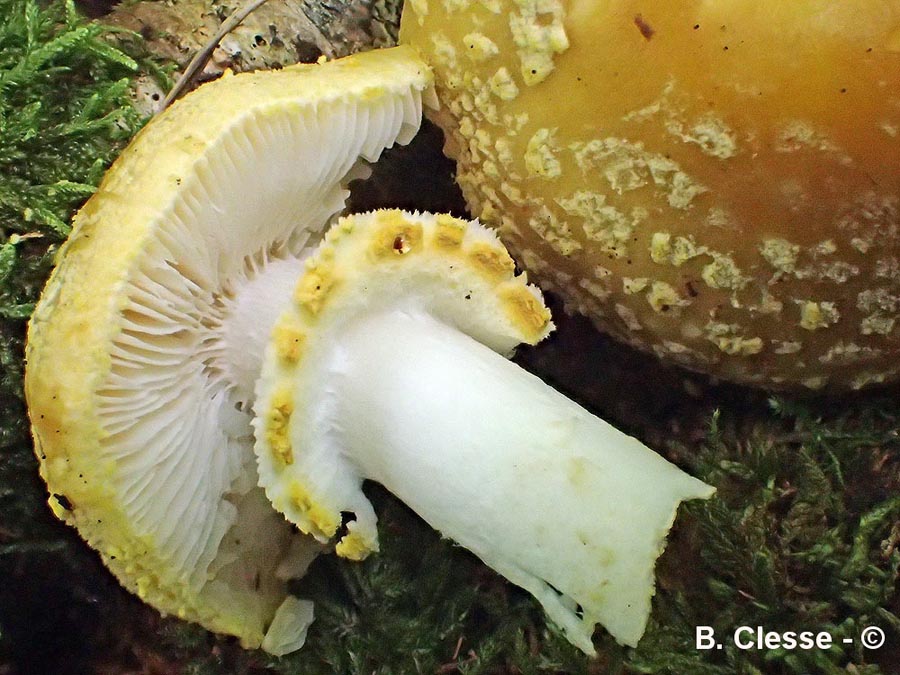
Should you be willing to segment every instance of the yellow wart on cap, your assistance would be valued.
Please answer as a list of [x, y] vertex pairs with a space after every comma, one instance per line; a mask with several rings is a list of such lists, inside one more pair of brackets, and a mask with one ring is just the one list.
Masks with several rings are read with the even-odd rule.
[[454, 249], [460, 247], [464, 238], [467, 226], [465, 222], [459, 219], [446, 214], [436, 216], [436, 222], [434, 238], [434, 244], [441, 249]]
[[350, 560], [359, 561], [364, 560], [371, 553], [375, 550], [374, 542], [367, 539], [358, 532], [350, 531], [339, 541], [335, 548], [335, 553], [340, 556]]
[[806, 301], [801, 303], [800, 310], [800, 326], [806, 330], [813, 331], [835, 324], [839, 320], [840, 315], [834, 303], [830, 302], [822, 302]]
[[313, 316], [318, 315], [336, 283], [336, 278], [333, 263], [322, 256], [318, 258], [308, 260], [306, 270], [298, 282], [294, 294], [294, 299], [297, 305]]
[[290, 320], [287, 316], [283, 316], [274, 327], [272, 337], [276, 351], [280, 359], [287, 365], [295, 365], [300, 359], [306, 339], [306, 335], [295, 322]]
[[376, 259], [394, 258], [403, 256], [421, 249], [423, 242], [423, 229], [420, 223], [411, 222], [400, 211], [386, 211], [378, 214], [377, 220], [378, 228], [373, 234], [369, 253]]
[[528, 343], [534, 343], [542, 338], [550, 324], [551, 317], [549, 311], [529, 288], [513, 281], [502, 285], [499, 291], [507, 316], [513, 324], [527, 339]]
[[292, 393], [288, 387], [284, 386], [273, 395], [270, 407], [266, 415], [265, 424], [265, 437], [276, 458], [285, 465], [293, 464], [293, 454], [289, 434], [290, 421], [294, 408], [294, 403]]
[[292, 481], [290, 488], [290, 497], [292, 505], [298, 510], [301, 516], [297, 525], [302, 531], [306, 525], [308, 531], [303, 533], [330, 539], [335, 534], [340, 524], [340, 516], [316, 501], [308, 489], [298, 481]]
[[492, 281], [497, 282], [507, 279], [513, 276], [515, 269], [515, 264], [506, 249], [501, 244], [492, 244], [485, 242], [475, 242], [468, 248], [467, 255], [474, 267]]

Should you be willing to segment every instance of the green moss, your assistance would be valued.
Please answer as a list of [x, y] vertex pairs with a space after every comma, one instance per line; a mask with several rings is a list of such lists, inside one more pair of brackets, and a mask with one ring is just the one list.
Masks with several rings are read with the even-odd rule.
[[[640, 673], [706, 672], [837, 673], [852, 665], [858, 673], [891, 673], [872, 664], [880, 654], [863, 650], [859, 638], [861, 629], [872, 624], [884, 629], [895, 646], [900, 640], [896, 585], [900, 564], [900, 492], [900, 448], [894, 398], [863, 399], [840, 415], [824, 421], [814, 415], [818, 407], [776, 400], [769, 402], [775, 419], [758, 419], [750, 430], [736, 426], [748, 419], [729, 416], [727, 431], [719, 425], [725, 414], [713, 417], [709, 440], [695, 460], [692, 472], [720, 488], [716, 499], [687, 506], [695, 538], [691, 569], [680, 579], [674, 592], [660, 594], [649, 635], [627, 659]], [[762, 626], [771, 631], [808, 630], [828, 632], [837, 644], [829, 651], [741, 651], [727, 641], [722, 651], [698, 652], [694, 647], [694, 626], [714, 626], [717, 636], [728, 636], [737, 626]]]
[[138, 69], [136, 61], [103, 40], [104, 29], [80, 19], [71, 4], [55, 3], [46, 8], [26, 0], [0, 0], [0, 320], [0, 362], [3, 366], [0, 382], [0, 447], [4, 452], [23, 451], [28, 446], [22, 390], [24, 320], [29, 316], [51, 266], [55, 249], [68, 233], [71, 214], [93, 192], [110, 161], [141, 123], [129, 103], [129, 76]]
[[[59, 602], [80, 595], [83, 599], [95, 576], [73, 589], [65, 589], [66, 570], [80, 572], [92, 562], [71, 536], [50, 518], [29, 437], [22, 385], [25, 324], [49, 272], [57, 246], [68, 232], [71, 213], [93, 192], [109, 162], [141, 123], [129, 104], [129, 81], [138, 66], [133, 59], [104, 41], [104, 29], [80, 19], [71, 3], [45, 6], [25, 0], [0, 0], [0, 577], [0, 671], [6, 657], [21, 666], [21, 672], [43, 672], [40, 653], [29, 640], [42, 639], [46, 652], [63, 643], [44, 634], [60, 616], [52, 616]], [[40, 604], [51, 617], [43, 624], [29, 625]], [[57, 578], [63, 591], [55, 596], [41, 580]], [[32, 568], [33, 578], [23, 572]]]
[[28, 447], [22, 389], [24, 320], [29, 316], [51, 266], [56, 248], [68, 233], [70, 218], [76, 208], [93, 192], [110, 161], [141, 124], [129, 101], [130, 76], [138, 69], [136, 61], [103, 40], [104, 29], [81, 20], [71, 4], [55, 3], [46, 8], [26, 0], [0, 0], [0, 320], [0, 362], [3, 368], [0, 378], [0, 450], [24, 452]]

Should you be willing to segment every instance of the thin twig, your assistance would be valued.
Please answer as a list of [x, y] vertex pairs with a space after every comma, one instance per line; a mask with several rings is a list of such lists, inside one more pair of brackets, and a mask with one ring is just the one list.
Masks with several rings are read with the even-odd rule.
[[164, 110], [183, 93], [198, 72], [204, 68], [212, 54], [222, 39], [238, 26], [246, 17], [268, 0], [250, 0], [247, 4], [236, 10], [223, 22], [218, 31], [212, 38], [192, 59], [183, 73], [176, 82], [162, 103], [160, 110]]

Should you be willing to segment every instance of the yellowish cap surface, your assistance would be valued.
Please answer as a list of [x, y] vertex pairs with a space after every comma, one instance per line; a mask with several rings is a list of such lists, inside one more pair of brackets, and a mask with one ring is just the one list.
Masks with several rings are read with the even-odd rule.
[[265, 635], [288, 592], [275, 569], [297, 550], [292, 529], [269, 505], [257, 483], [249, 409], [253, 383], [231, 369], [224, 355], [223, 337], [239, 289], [273, 261], [297, 266], [306, 246], [319, 240], [329, 219], [343, 207], [346, 179], [361, 159], [373, 161], [394, 142], [408, 142], [417, 129], [431, 80], [427, 67], [407, 48], [368, 53], [329, 63], [226, 78], [204, 86], [150, 122], [109, 171], [96, 195], [81, 210], [28, 329], [26, 388], [36, 450], [55, 514], [75, 526], [124, 586], [160, 610], [239, 637], [246, 646], [263, 646], [275, 652], [299, 646], [312, 613], [294, 601], [278, 614], [274, 630], [289, 627], [296, 635]]
[[441, 109], [435, 118], [448, 134], [447, 151], [459, 161], [459, 181], [475, 216], [496, 227], [517, 258], [544, 288], [558, 291], [570, 309], [587, 314], [604, 330], [660, 357], [722, 377], [774, 387], [856, 387], [895, 378], [900, 366], [900, 2], [817, 0], [644, 1], [548, 0], [412, 0], [404, 13], [400, 40], [416, 47], [434, 68]]

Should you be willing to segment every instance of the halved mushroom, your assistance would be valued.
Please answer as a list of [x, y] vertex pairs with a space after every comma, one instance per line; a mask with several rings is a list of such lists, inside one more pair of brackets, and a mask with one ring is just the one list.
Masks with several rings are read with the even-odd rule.
[[[322, 230], [343, 204], [344, 182], [360, 158], [375, 160], [384, 147], [412, 138], [430, 82], [426, 67], [406, 50], [369, 53], [329, 64], [234, 78], [200, 90], [153, 121], [123, 156], [81, 214], [29, 329], [27, 388], [36, 446], [56, 514], [77, 527], [126, 587], [154, 605], [278, 654], [300, 647], [312, 615], [310, 604], [288, 596], [282, 578], [300, 574], [321, 545], [334, 542], [337, 554], [359, 560], [378, 548], [375, 513], [359, 487], [364, 477], [380, 481], [440, 530], [535, 596], [574, 644], [591, 654], [593, 626], [600, 621], [622, 643], [635, 644], [644, 630], [654, 586], [653, 567], [681, 500], [708, 497], [713, 491], [502, 358], [521, 342], [536, 343], [551, 331], [550, 314], [491, 230], [450, 217], [387, 211], [343, 219], [323, 237]], [[338, 536], [345, 512], [354, 514], [345, 534]], [[277, 511], [310, 536], [301, 538]]]
[[[300, 646], [312, 610], [288, 597], [281, 571], [301, 572], [315, 542], [299, 535], [270, 506], [258, 486], [249, 416], [253, 390], [262, 355], [245, 351], [244, 339], [264, 339], [289, 297], [309, 245], [316, 244], [330, 218], [344, 207], [347, 180], [362, 161], [375, 161], [385, 147], [410, 141], [420, 125], [423, 98], [429, 94], [430, 72], [407, 48], [369, 53], [321, 65], [296, 66], [279, 71], [229, 77], [201, 88], [149, 123], [113, 166], [97, 193], [76, 217], [72, 234], [30, 324], [26, 388], [37, 453], [54, 512], [81, 532], [124, 586], [158, 608], [280, 654]], [[253, 291], [261, 277], [281, 288], [259, 304]]]

